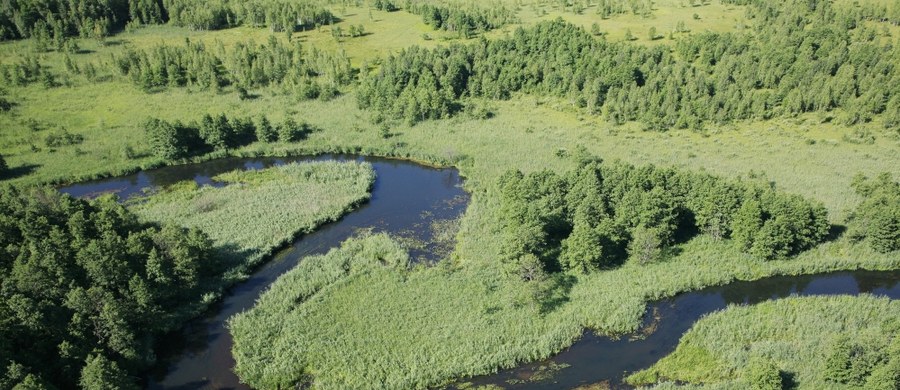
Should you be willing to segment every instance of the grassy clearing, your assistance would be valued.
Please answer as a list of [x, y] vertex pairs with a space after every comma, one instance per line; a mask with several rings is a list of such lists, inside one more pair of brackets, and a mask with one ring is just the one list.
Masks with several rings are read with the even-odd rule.
[[[746, 307], [731, 307], [701, 319], [682, 338], [675, 352], [661, 360], [652, 367], [630, 376], [630, 382], [638, 384], [654, 383], [659, 379], [707, 384], [712, 388], [749, 386], [748, 364], [756, 360], [770, 360], [800, 389], [855, 388], [825, 379], [826, 363], [836, 339], [847, 336], [854, 343], [860, 343], [885, 352], [891, 343], [897, 344], [897, 328], [900, 323], [900, 302], [869, 296], [845, 297], [817, 297], [789, 298]], [[670, 383], [658, 388], [679, 388]]]
[[[649, 16], [636, 15], [629, 11], [623, 14], [612, 15], [605, 18], [600, 14], [595, 3], [578, 13], [559, 7], [559, 2], [536, 0], [521, 6], [518, 14], [523, 25], [530, 25], [539, 21], [560, 18], [585, 28], [590, 31], [594, 23], [598, 24], [601, 32], [610, 40], [625, 40], [627, 32], [631, 32], [634, 42], [644, 44], [670, 44], [681, 36], [692, 33], [741, 31], [749, 28], [749, 22], [745, 17], [744, 8], [740, 6], [726, 5], [715, 1], [705, 5], [690, 6], [687, 1], [677, 0], [662, 0], [654, 1], [652, 10]], [[648, 32], [652, 26], [656, 29], [658, 38], [651, 39]], [[675, 32], [680, 21], [688, 31]], [[668, 37], [670, 32], [673, 32], [672, 38]], [[509, 27], [503, 30], [512, 31]]]
[[227, 185], [221, 188], [207, 186], [199, 187], [193, 182], [178, 184], [157, 194], [145, 198], [133, 200], [132, 210], [147, 220], [174, 223], [186, 227], [199, 228], [208, 234], [218, 248], [228, 254], [235, 266], [230, 277], [237, 277], [274, 250], [293, 240], [297, 235], [307, 233], [324, 223], [336, 220], [356, 205], [368, 199], [369, 190], [376, 176], [368, 163], [345, 162], [311, 162], [291, 164], [257, 171], [236, 171], [217, 176], [214, 180]]

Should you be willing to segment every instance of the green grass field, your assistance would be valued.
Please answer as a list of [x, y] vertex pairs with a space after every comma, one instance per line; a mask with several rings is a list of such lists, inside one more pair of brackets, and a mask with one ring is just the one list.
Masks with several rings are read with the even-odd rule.
[[829, 371], [828, 362], [833, 346], [841, 337], [850, 338], [860, 345], [862, 353], [853, 364], [865, 365], [868, 369], [859, 368], [861, 372], [897, 370], [898, 326], [900, 322], [900, 302], [871, 296], [845, 297], [818, 297], [788, 298], [745, 307], [731, 307], [701, 319], [682, 338], [676, 350], [649, 369], [633, 374], [628, 380], [634, 384], [654, 383], [658, 380], [672, 381], [655, 389], [683, 388], [670, 382], [679, 381], [701, 384], [706, 386], [685, 386], [684, 388], [745, 388], [754, 386], [748, 367], [758, 360], [770, 360], [781, 372], [786, 374], [797, 389], [858, 388], [862, 385], [869, 389], [892, 388], [890, 382], [876, 384], [874, 380], [866, 381], [867, 374], [861, 383], [846, 384], [827, 379], [823, 374]]
[[324, 223], [336, 220], [355, 206], [369, 198], [369, 190], [375, 179], [374, 171], [367, 163], [311, 162], [293, 164], [256, 171], [236, 171], [217, 176], [214, 180], [226, 185], [220, 188], [207, 186], [199, 187], [193, 182], [177, 184], [159, 193], [131, 200], [131, 209], [148, 221], [166, 222], [203, 230], [232, 262], [233, 267], [228, 278], [238, 278], [265, 257], [302, 234], [308, 233]]

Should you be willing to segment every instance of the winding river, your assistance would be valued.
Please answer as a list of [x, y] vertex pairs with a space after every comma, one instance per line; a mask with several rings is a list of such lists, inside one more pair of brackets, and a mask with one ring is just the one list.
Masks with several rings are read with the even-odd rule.
[[[229, 289], [223, 299], [208, 310], [206, 315], [191, 321], [183, 329], [164, 338], [158, 348], [161, 363], [147, 378], [147, 387], [154, 389], [245, 389], [233, 372], [234, 361], [230, 353], [232, 340], [224, 325], [228, 318], [251, 307], [261, 293], [283, 273], [293, 268], [302, 257], [325, 252], [361, 229], [372, 229], [406, 237], [427, 244], [411, 251], [413, 258], [423, 262], [437, 260], [438, 244], [432, 242], [432, 222], [459, 218], [468, 203], [468, 195], [462, 188], [462, 180], [456, 170], [431, 168], [404, 161], [362, 157], [325, 155], [316, 157], [271, 158], [231, 158], [190, 165], [174, 166], [145, 171], [131, 175], [76, 184], [60, 189], [74, 196], [89, 197], [104, 193], [114, 192], [125, 198], [151, 188], [186, 180], [215, 185], [211, 177], [234, 169], [256, 169], [298, 161], [325, 160], [354, 160], [371, 162], [377, 174], [370, 201], [336, 222], [325, 225], [295, 242], [253, 273], [249, 279]], [[723, 308], [730, 304], [748, 304], [790, 296], [870, 293], [900, 299], [900, 272], [865, 272], [859, 271], [795, 277], [774, 277], [752, 282], [738, 282], [684, 294], [652, 304], [646, 315], [644, 336], [613, 339], [586, 332], [580, 340], [551, 359], [467, 380], [475, 384], [495, 384], [508, 388], [559, 389], [604, 382], [615, 388], [622, 387], [621, 380], [625, 373], [648, 367], [673, 350], [682, 334], [703, 315]], [[562, 368], [550, 375], [540, 375], [548, 365]]]
[[319, 227], [315, 232], [302, 237], [254, 272], [249, 279], [230, 288], [223, 299], [207, 311], [207, 315], [192, 321], [181, 330], [166, 337], [157, 349], [161, 361], [157, 370], [147, 377], [147, 387], [153, 389], [247, 389], [232, 371], [234, 361], [231, 353], [232, 339], [224, 324], [228, 318], [251, 307], [262, 292], [281, 275], [291, 269], [305, 256], [323, 253], [336, 246], [360, 229], [373, 229], [428, 243], [411, 251], [411, 256], [418, 261], [436, 261], [431, 225], [435, 221], [453, 219], [461, 215], [468, 203], [468, 195], [462, 188], [462, 180], [456, 169], [437, 169], [398, 160], [325, 155], [316, 157], [223, 159], [191, 165], [173, 166], [140, 172], [132, 175], [76, 184], [60, 189], [74, 196], [89, 197], [112, 192], [123, 198], [142, 193], [145, 189], [167, 185], [186, 180], [193, 180], [202, 184], [214, 184], [211, 179], [215, 175], [237, 169], [256, 169], [298, 161], [323, 160], [355, 160], [371, 162], [377, 176], [370, 200], [336, 222]]

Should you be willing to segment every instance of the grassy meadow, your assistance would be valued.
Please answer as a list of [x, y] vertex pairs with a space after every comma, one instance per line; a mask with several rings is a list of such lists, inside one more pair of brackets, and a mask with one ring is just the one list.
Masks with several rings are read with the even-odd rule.
[[148, 221], [166, 222], [192, 228], [198, 228], [208, 234], [217, 248], [228, 256], [234, 265], [229, 278], [238, 277], [271, 253], [302, 234], [308, 233], [323, 224], [337, 219], [370, 196], [369, 190], [375, 181], [375, 173], [368, 163], [346, 162], [307, 162], [290, 164], [261, 170], [235, 171], [216, 176], [214, 180], [225, 187], [199, 186], [193, 182], [179, 183], [150, 196], [133, 199], [131, 209]]
[[888, 360], [897, 360], [897, 328], [900, 323], [900, 302], [865, 295], [857, 297], [816, 297], [788, 298], [745, 307], [734, 306], [701, 319], [683, 336], [675, 352], [664, 358], [652, 367], [628, 377], [631, 384], [653, 384], [658, 380], [670, 382], [653, 388], [682, 388], [671, 383], [677, 381], [701, 384], [705, 386], [685, 386], [691, 388], [753, 387], [754, 383], [748, 368], [756, 361], [768, 359], [798, 389], [857, 388], [861, 385], [874, 389], [891, 387], [878, 387], [872, 380], [857, 384], [844, 384], [827, 378], [822, 374], [829, 371], [829, 360], [835, 344], [840, 338], [852, 337], [869, 356], [861, 354], [856, 362], [871, 360], [873, 366], [889, 365]]

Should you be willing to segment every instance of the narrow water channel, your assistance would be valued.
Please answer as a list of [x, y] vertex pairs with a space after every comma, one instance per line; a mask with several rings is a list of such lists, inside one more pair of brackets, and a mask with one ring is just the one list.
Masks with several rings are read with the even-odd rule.
[[[336, 222], [321, 227], [280, 252], [245, 281], [231, 288], [222, 300], [208, 310], [208, 315], [194, 320], [162, 341], [158, 349], [161, 364], [147, 377], [147, 388], [156, 389], [246, 389], [233, 373], [232, 340], [224, 325], [228, 318], [251, 307], [259, 295], [282, 274], [291, 269], [305, 256], [325, 252], [361, 229], [372, 229], [431, 243], [431, 222], [458, 218], [466, 208], [469, 197], [461, 188], [462, 180], [455, 169], [435, 169], [403, 161], [345, 156], [318, 156], [320, 157], [223, 159], [198, 164], [160, 168], [126, 176], [71, 185], [60, 190], [74, 196], [87, 197], [113, 192], [124, 198], [141, 193], [146, 189], [163, 186], [186, 180], [194, 180], [201, 184], [215, 184], [210, 180], [215, 175], [237, 169], [256, 169], [298, 161], [323, 160], [354, 160], [371, 162], [377, 177], [370, 201]], [[702, 316], [732, 304], [749, 304], [791, 296], [851, 294], [869, 293], [900, 299], [900, 271], [884, 272], [865, 272], [859, 271], [794, 277], [774, 277], [752, 282], [738, 282], [684, 294], [652, 304], [647, 312], [644, 327], [653, 331], [637, 338], [627, 336], [613, 339], [586, 332], [580, 340], [551, 359], [525, 365], [493, 375], [471, 378], [465, 381], [479, 385], [494, 384], [504, 388], [529, 389], [564, 389], [603, 382], [613, 388], [627, 387], [620, 383], [625, 374], [647, 367], [673, 351], [680, 337]], [[435, 243], [411, 249], [411, 255], [420, 261], [435, 260]], [[536, 373], [546, 374], [546, 366], [566, 367], [537, 379]]]
[[[855, 295], [866, 293], [900, 299], [900, 271], [880, 272], [855, 271], [816, 275], [772, 277], [751, 282], [737, 282], [683, 294], [649, 305], [644, 321], [643, 330], [639, 335], [614, 338], [600, 336], [588, 331], [573, 345], [548, 360], [528, 364], [492, 375], [473, 378], [467, 381], [479, 385], [493, 384], [510, 389], [569, 389], [592, 384], [603, 384], [612, 389], [629, 388], [621, 382], [626, 374], [648, 367], [673, 351], [682, 335], [698, 320], [706, 314], [723, 309], [730, 305], [746, 305], [792, 296], [831, 295]], [[563, 367], [553, 371], [551, 376], [546, 374], [548, 367]]]

